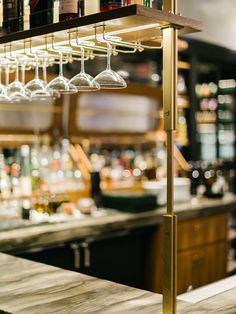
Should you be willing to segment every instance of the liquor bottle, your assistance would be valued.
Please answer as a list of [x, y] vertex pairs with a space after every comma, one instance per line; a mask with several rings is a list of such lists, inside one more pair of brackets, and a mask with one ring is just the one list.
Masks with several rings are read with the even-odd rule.
[[9, 198], [11, 193], [10, 182], [8, 175], [6, 171], [5, 163], [4, 159], [4, 155], [2, 154], [0, 154], [0, 190], [2, 198]]
[[60, 0], [54, 0], [54, 7], [53, 11], [54, 9], [53, 16], [53, 23], [55, 23], [59, 22], [59, 14]]
[[3, 0], [3, 31], [6, 33], [16, 32], [21, 31], [23, 30], [23, 26], [24, 8], [23, 0]]
[[143, 0], [143, 5], [150, 8], [152, 7], [152, 0]]
[[11, 166], [11, 178], [12, 192], [12, 196], [17, 198], [21, 196], [20, 176], [20, 165], [16, 162], [14, 162]]
[[0, 34], [2, 34], [2, 30], [3, 20], [3, 0], [0, 0]]
[[98, 0], [85, 0], [84, 3], [84, 15], [88, 15], [93, 14], [100, 12], [100, 1]]
[[30, 147], [27, 145], [22, 145], [21, 148], [21, 161], [22, 159], [21, 166], [21, 176], [20, 180], [21, 186], [21, 190], [22, 196], [31, 196], [32, 194], [32, 181], [31, 176], [30, 157]]
[[124, 0], [124, 6], [135, 5], [133, 4], [143, 5], [143, 0]]
[[38, 139], [38, 137], [37, 136], [35, 142], [31, 150], [31, 159], [30, 157], [31, 171], [32, 189], [35, 190], [39, 190], [40, 186], [40, 169], [39, 171], [40, 165], [39, 155], [40, 149]]
[[123, 0], [100, 0], [100, 11], [103, 12], [110, 10], [116, 9], [121, 7], [124, 6]]
[[102, 207], [103, 205], [102, 193], [101, 191], [100, 184], [101, 180], [100, 176], [100, 172], [94, 171], [92, 172], [91, 173], [91, 189], [90, 194], [91, 192], [91, 197], [92, 197], [94, 201], [96, 206], [98, 207]]
[[30, 28], [33, 28], [49, 24], [53, 23], [53, 0], [30, 0]]
[[60, 0], [59, 15], [59, 21], [68, 20], [75, 18], [79, 16], [79, 10], [82, 17], [84, 14], [84, 1], [72, 0]]
[[30, 5], [29, 0], [24, 0], [24, 30], [28, 30], [30, 27]]

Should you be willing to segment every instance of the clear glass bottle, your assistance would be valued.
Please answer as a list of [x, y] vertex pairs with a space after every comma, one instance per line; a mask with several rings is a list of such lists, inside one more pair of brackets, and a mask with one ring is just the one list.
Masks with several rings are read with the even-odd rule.
[[32, 194], [32, 181], [31, 176], [30, 157], [30, 147], [27, 145], [22, 145], [21, 148], [21, 175], [20, 179], [22, 196], [31, 196]]
[[84, 5], [84, 15], [88, 15], [93, 14], [100, 12], [100, 1], [98, 0], [85, 0]]
[[74, 0], [60, 0], [59, 13], [59, 21], [68, 20], [75, 18], [79, 16], [78, 9], [80, 7], [81, 14], [83, 14], [83, 8], [82, 10], [83, 5], [82, 1]]
[[10, 180], [7, 173], [6, 174], [5, 167], [5, 163], [4, 156], [1, 152], [0, 157], [0, 190], [2, 198], [5, 199], [9, 198], [11, 194]]

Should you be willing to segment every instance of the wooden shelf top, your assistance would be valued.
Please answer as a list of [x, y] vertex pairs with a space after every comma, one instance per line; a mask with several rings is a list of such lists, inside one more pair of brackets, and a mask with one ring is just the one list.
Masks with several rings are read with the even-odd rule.
[[[12, 51], [17, 51], [23, 49], [24, 40], [32, 38], [33, 47], [39, 47], [45, 43], [45, 35], [55, 34], [55, 43], [65, 43], [68, 39], [68, 30], [77, 30], [76, 36], [84, 40], [94, 40], [95, 26], [105, 25], [106, 34], [120, 36], [123, 40], [130, 41], [144, 41], [157, 38], [161, 35], [161, 29], [170, 25], [176, 25], [179, 29], [179, 34], [182, 35], [188, 33], [196, 32], [202, 30], [202, 23], [198, 21], [170, 13], [166, 13], [162, 11], [145, 7], [141, 5], [130, 5], [130, 6], [90, 15], [44, 26], [20, 32], [0, 36], [0, 45], [10, 43], [12, 44]], [[97, 27], [98, 31], [102, 32], [102, 27]]]

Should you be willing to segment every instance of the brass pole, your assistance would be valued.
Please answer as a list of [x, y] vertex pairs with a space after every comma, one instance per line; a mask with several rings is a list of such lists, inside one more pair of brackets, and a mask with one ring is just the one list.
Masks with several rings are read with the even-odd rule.
[[[163, 256], [163, 314], [176, 314], [177, 276], [177, 218], [174, 214], [174, 173], [173, 168], [174, 147], [173, 132], [176, 128], [177, 84], [177, 41], [178, 31], [175, 26], [170, 25], [163, 29], [163, 96], [164, 118], [164, 126], [167, 136], [167, 213], [164, 215], [163, 228], [164, 235], [163, 236], [164, 241]], [[163, 10], [172, 13], [177, 14], [177, 0], [164, 0]]]

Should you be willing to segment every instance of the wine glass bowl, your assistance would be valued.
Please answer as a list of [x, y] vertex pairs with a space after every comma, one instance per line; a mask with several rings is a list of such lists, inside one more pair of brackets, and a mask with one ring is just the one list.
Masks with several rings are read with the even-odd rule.
[[70, 80], [63, 75], [63, 55], [62, 51], [59, 51], [60, 60], [59, 63], [59, 75], [48, 83], [47, 86], [49, 88], [58, 92], [62, 94], [73, 94], [78, 92], [76, 86], [71, 83]]
[[[27, 89], [24, 84], [19, 79], [19, 62], [18, 58], [16, 58], [15, 63], [15, 80], [11, 83], [8, 85], [6, 82], [6, 92], [7, 96], [10, 100], [11, 102], [16, 101], [16, 102], [24, 100], [25, 101], [30, 101], [29, 93]], [[8, 75], [9, 73], [9, 67], [8, 69]]]
[[100, 89], [100, 88], [99, 84], [95, 81], [94, 81], [92, 76], [86, 73], [84, 67], [84, 62], [85, 52], [83, 47], [81, 47], [81, 68], [80, 72], [71, 79], [70, 82], [71, 83], [76, 87], [78, 91], [96, 91]]
[[32, 99], [35, 98], [40, 98], [51, 97], [51, 92], [50, 88], [48, 88], [46, 83], [42, 80], [39, 77], [39, 61], [37, 56], [36, 58], [35, 71], [35, 75], [34, 79], [28, 82], [25, 86], [26, 90], [28, 90]]
[[98, 83], [99, 84], [101, 89], [122, 89], [127, 87], [127, 85], [124, 79], [116, 72], [110, 69], [106, 69], [100, 73], [94, 78], [94, 82]]
[[29, 97], [28, 97], [25, 89], [23, 85], [20, 81], [16, 81], [15, 79], [15, 81], [9, 84], [6, 88], [6, 92], [10, 100], [13, 101], [29, 100]]
[[[10, 99], [7, 95], [6, 90], [6, 86], [3, 84], [2, 83], [1, 76], [2, 78], [2, 67], [0, 64], [0, 102], [2, 103], [9, 102], [10, 100]], [[1, 62], [2, 64], [2, 60], [0, 60]]]
[[70, 84], [71, 82], [76, 87], [78, 91], [95, 91], [100, 89], [100, 88], [99, 84], [95, 81], [94, 81], [92, 76], [86, 73], [79, 73], [70, 80]]
[[71, 82], [70, 84], [70, 80], [61, 75], [59, 75], [51, 81], [49, 82], [47, 86], [51, 89], [57, 91], [62, 94], [70, 94], [77, 93], [78, 91], [76, 87]]
[[101, 89], [122, 89], [127, 87], [127, 85], [124, 79], [116, 72], [111, 69], [111, 59], [112, 49], [110, 44], [108, 42], [107, 47], [107, 66], [105, 70], [100, 73], [94, 78], [93, 82], [94, 82], [98, 83]]

